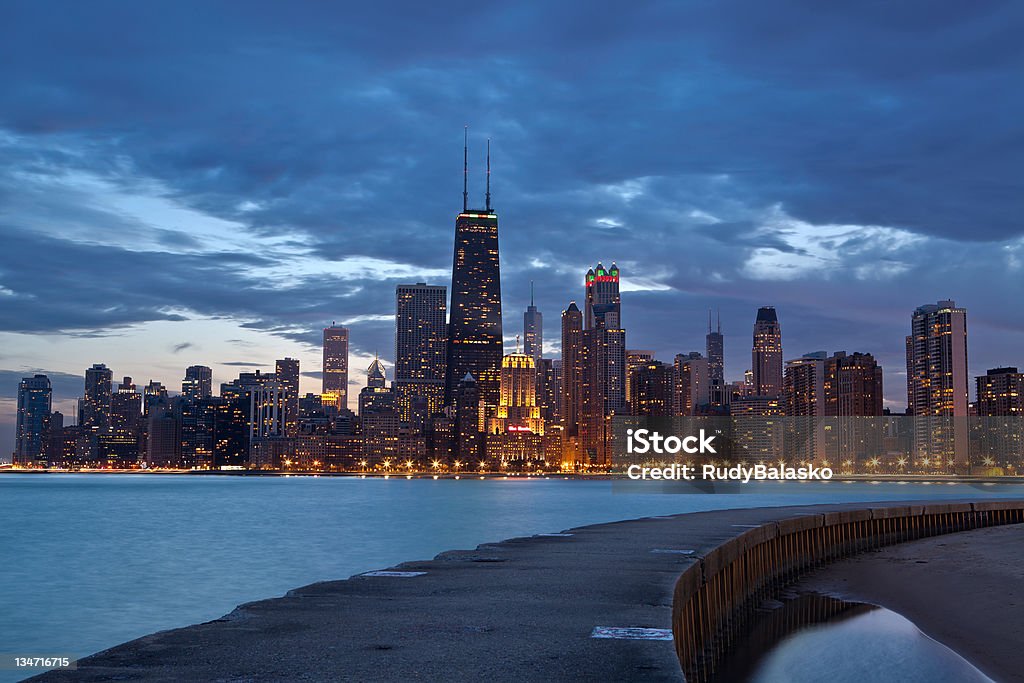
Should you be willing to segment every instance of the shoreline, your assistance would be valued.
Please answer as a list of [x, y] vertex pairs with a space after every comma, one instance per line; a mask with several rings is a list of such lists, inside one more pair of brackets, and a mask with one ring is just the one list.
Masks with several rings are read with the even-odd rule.
[[997, 682], [1024, 681], [1024, 657], [1019, 644], [1019, 635], [1024, 632], [1024, 525], [1017, 524], [961, 532], [898, 544], [836, 562], [800, 579], [791, 590], [814, 592], [853, 602], [869, 603], [896, 612], [915, 624], [922, 633], [949, 648]]
[[[611, 522], [444, 552], [430, 560], [406, 562], [384, 570], [398, 575], [363, 573], [345, 580], [320, 582], [290, 591], [284, 596], [241, 605], [224, 617], [206, 623], [155, 633], [81, 659], [77, 671], [52, 671], [32, 678], [41, 681], [96, 681], [122, 677], [160, 681], [218, 679], [279, 680], [283, 678], [310, 680], [521, 680], [525, 678], [556, 680], [683, 680], [669, 630], [669, 640], [613, 640], [591, 637], [597, 627], [671, 629], [673, 588], [681, 573], [699, 558], [745, 528], [797, 515], [895, 505], [888, 502], [758, 508], [703, 512]], [[957, 643], [951, 648], [970, 657]]]
[[[204, 470], [142, 469], [96, 469], [74, 470], [46, 469], [16, 469], [8, 467], [0, 467], [0, 475], [30, 474], [35, 475], [79, 474], [94, 476], [132, 475], [165, 476], [267, 477], [300, 477], [323, 478], [458, 480], [501, 479], [538, 479], [633, 481], [625, 473], [609, 472], [596, 473], [566, 472], [482, 472], [442, 473], [420, 472], [404, 473], [399, 471], [387, 473], [354, 471], [334, 472], [259, 470]], [[831, 478], [813, 481], [755, 480], [785, 484], [824, 483], [880, 483], [969, 484], [991, 485], [1008, 484], [1019, 485], [1024, 484], [1024, 475], [1003, 476], [945, 475], [921, 475], [907, 474], [873, 475], [836, 475]], [[739, 484], [747, 482], [727, 480], [713, 481], [709, 484]], [[651, 483], [662, 483], [656, 479]]]

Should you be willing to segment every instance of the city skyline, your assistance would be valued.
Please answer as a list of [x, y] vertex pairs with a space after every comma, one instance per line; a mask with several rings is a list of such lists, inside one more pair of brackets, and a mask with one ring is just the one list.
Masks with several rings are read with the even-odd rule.
[[[1022, 58], [1002, 29], [1020, 18], [1012, 8], [928, 6], [926, 31], [912, 7], [882, 16], [870, 8], [834, 9], [779, 45], [770, 36], [791, 8], [663, 9], [640, 3], [625, 22], [592, 18], [568, 39], [551, 15], [526, 7], [508, 22], [482, 8], [471, 18], [438, 9], [388, 27], [427, 38], [421, 47], [393, 45], [386, 56], [345, 32], [350, 18], [288, 14], [254, 4], [243, 20], [223, 7], [198, 32], [178, 9], [154, 9], [136, 30], [116, 31], [104, 54], [94, 54], [97, 30], [134, 21], [103, 8], [73, 8], [53, 18], [19, 6], [3, 31], [4, 43], [24, 58], [0, 66], [7, 87], [0, 116], [0, 146], [9, 162], [0, 172], [0, 231], [8, 247], [0, 258], [0, 445], [11, 451], [17, 383], [38, 371], [50, 376], [55, 408], [71, 416], [70, 399], [82, 395], [84, 369], [98, 362], [142, 386], [152, 378], [175, 390], [187, 365], [210, 365], [215, 385], [288, 356], [301, 360], [300, 393], [318, 388], [320, 332], [334, 319], [351, 330], [351, 388], [378, 352], [392, 370], [395, 284], [450, 285], [450, 232], [460, 181], [459, 126], [470, 124], [469, 191], [476, 201], [484, 194], [484, 140], [494, 139], [495, 188], [502, 211], [501, 261], [505, 352], [512, 349], [535, 281], [537, 309], [546, 315], [546, 357], [558, 348], [558, 316], [572, 297], [583, 307], [579, 274], [600, 259], [615, 258], [622, 270], [630, 348], [650, 349], [665, 363], [677, 354], [704, 349], [706, 310], [722, 309], [727, 382], [738, 378], [749, 363], [750, 311], [773, 304], [785, 331], [784, 361], [821, 349], [871, 352], [885, 370], [886, 406], [903, 409], [906, 312], [926, 302], [952, 298], [970, 311], [969, 378], [995, 367], [1021, 365], [1024, 330], [1014, 307], [1023, 296], [1021, 193], [1012, 170], [1020, 166], [1020, 96], [1012, 86]], [[486, 84], [470, 115], [465, 107], [467, 84]], [[277, 45], [278, 25], [307, 45]], [[472, 42], [472, 60], [443, 48]], [[485, 37], [469, 29], [480, 20], [494, 27]], [[146, 50], [126, 37], [145, 34]]]

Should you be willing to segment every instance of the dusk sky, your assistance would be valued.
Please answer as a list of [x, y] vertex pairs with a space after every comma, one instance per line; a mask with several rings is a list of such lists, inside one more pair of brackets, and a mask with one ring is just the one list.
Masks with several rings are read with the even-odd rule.
[[492, 138], [492, 190], [499, 220], [505, 336], [511, 350], [534, 280], [549, 354], [558, 354], [560, 311], [583, 294], [582, 275], [595, 263], [616, 261], [623, 272], [623, 319], [629, 348], [653, 349], [660, 360], [704, 347], [707, 309], [721, 309], [728, 381], [750, 367], [751, 330], [758, 305], [777, 306], [786, 360], [814, 350], [871, 352], [885, 368], [886, 405], [901, 410], [906, 402], [904, 344], [914, 307], [949, 297], [968, 309], [970, 373], [1024, 361], [1024, 6], [1009, 2], [671, 2], [347, 3], [7, 2], [0, 13], [0, 460], [10, 455], [18, 379], [37, 370], [51, 375], [56, 408], [73, 415], [86, 367], [100, 361], [141, 385], [153, 378], [178, 391], [186, 365], [210, 365], [216, 384], [289, 355], [302, 360], [303, 391], [319, 391], [321, 329], [334, 320], [351, 327], [353, 382], [362, 387], [372, 355], [394, 359], [394, 285], [419, 281], [449, 286], [455, 214], [461, 209], [463, 125], [470, 126], [470, 204], [483, 204], [484, 141]]

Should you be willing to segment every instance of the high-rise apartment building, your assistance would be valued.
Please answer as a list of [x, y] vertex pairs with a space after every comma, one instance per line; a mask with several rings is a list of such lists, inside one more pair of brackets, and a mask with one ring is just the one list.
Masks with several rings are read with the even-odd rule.
[[968, 460], [968, 438], [966, 421], [954, 419], [968, 416], [968, 378], [966, 309], [958, 308], [952, 299], [917, 307], [911, 318], [911, 334], [906, 337], [908, 413], [918, 418], [914, 424], [914, 453], [923, 469], [937, 471], [965, 468]]
[[[618, 270], [613, 268], [614, 275], [601, 275], [602, 280], [597, 280], [597, 272], [604, 272], [599, 263], [598, 269], [587, 272], [588, 306], [593, 316], [593, 327], [583, 330], [581, 362], [582, 371], [580, 439], [583, 455], [589, 464], [605, 466], [611, 462], [612, 430], [610, 421], [613, 415], [625, 413], [627, 398], [625, 391], [626, 365], [625, 330], [620, 327], [620, 306], [618, 298]], [[591, 297], [593, 289], [599, 282], [602, 286], [603, 295]], [[615, 300], [603, 302], [610, 297]]]
[[956, 307], [955, 301], [947, 300], [917, 308], [912, 316], [912, 333], [907, 338], [908, 413], [917, 416], [968, 416], [967, 336], [966, 309]]
[[625, 389], [627, 400], [631, 401], [632, 393], [632, 379], [638, 369], [642, 366], [654, 359], [654, 350], [626, 350], [626, 368]]
[[826, 363], [827, 352], [819, 351], [806, 354], [800, 358], [794, 359], [786, 362], [783, 394], [785, 415], [792, 417], [820, 417], [826, 414], [827, 400], [825, 394]]
[[196, 400], [208, 398], [212, 396], [212, 369], [206, 366], [196, 365], [186, 367], [185, 376], [182, 383], [182, 396], [189, 400]]
[[826, 402], [824, 415], [843, 417], [878, 417], [883, 415], [883, 370], [871, 354], [837, 352], [826, 360], [825, 371], [825, 398]]
[[655, 360], [649, 360], [636, 368], [630, 382], [630, 405], [633, 416], [670, 417], [674, 416], [675, 374], [675, 367]]
[[1018, 372], [1017, 367], [1002, 367], [988, 370], [985, 375], [976, 377], [976, 400], [977, 416], [982, 417], [996, 417], [1015, 416], [1024, 419], [1024, 373]]
[[453, 404], [456, 389], [468, 372], [476, 380], [482, 400], [488, 405], [497, 405], [500, 385], [500, 370], [503, 348], [498, 227], [498, 218], [491, 206], [489, 185], [490, 181], [489, 142], [488, 145], [487, 193], [484, 210], [469, 210], [466, 180], [469, 168], [464, 164], [464, 206], [456, 221], [452, 276], [445, 405]]
[[348, 405], [349, 337], [349, 329], [333, 324], [323, 330], [323, 358], [322, 391], [325, 404], [334, 406], [339, 410], [346, 409]]
[[681, 416], [693, 416], [701, 413], [710, 404], [710, 382], [709, 375], [710, 371], [708, 359], [698, 352], [691, 352], [687, 354], [677, 354], [674, 361], [674, 371], [676, 376], [673, 399], [673, 414]]
[[83, 399], [80, 406], [80, 425], [87, 430], [95, 434], [103, 432], [108, 428], [109, 424], [112, 389], [112, 371], [103, 364], [95, 364], [85, 372], [85, 390]]
[[397, 285], [396, 290], [396, 325], [395, 388], [401, 420], [409, 423], [412, 419], [414, 398], [420, 397], [426, 401], [426, 412], [428, 416], [438, 413], [444, 405], [445, 379], [447, 357], [447, 292], [446, 287], [417, 283], [412, 285]]
[[298, 436], [299, 406], [300, 360], [291, 358], [285, 358], [275, 361], [275, 375], [284, 392], [284, 436]]
[[753, 330], [752, 364], [755, 395], [768, 396], [781, 396], [783, 389], [783, 362], [781, 329], [775, 308], [770, 306], [759, 308]]
[[573, 300], [561, 315], [561, 373], [561, 419], [563, 426], [563, 433], [566, 439], [574, 439], [578, 437], [581, 412], [582, 386], [583, 381], [582, 372], [582, 343], [583, 319], [581, 311]]
[[18, 386], [16, 429], [16, 445], [13, 463], [21, 465], [46, 465], [44, 450], [48, 420], [51, 414], [52, 402], [52, 391], [50, 379], [45, 374], [37, 374], [32, 377], [23, 378]]

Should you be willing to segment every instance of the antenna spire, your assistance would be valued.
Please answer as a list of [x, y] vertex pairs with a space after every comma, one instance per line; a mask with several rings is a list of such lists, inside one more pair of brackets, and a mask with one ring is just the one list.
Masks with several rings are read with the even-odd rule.
[[465, 213], [468, 209], [468, 124], [464, 128], [464, 170], [463, 211]]
[[710, 307], [708, 310], [708, 334], [711, 334], [712, 330], [712, 312]]
[[487, 140], [487, 151], [486, 174], [486, 193], [485, 197], [486, 205], [486, 213], [491, 213], [490, 175], [490, 137]]
[[530, 305], [534, 307], [534, 282], [535, 281], [531, 280], [531, 300]]
[[721, 323], [720, 308], [718, 308], [717, 311], [717, 330], [718, 334], [721, 334]]

